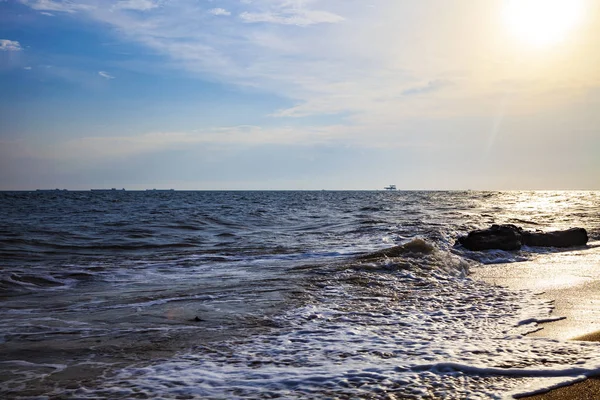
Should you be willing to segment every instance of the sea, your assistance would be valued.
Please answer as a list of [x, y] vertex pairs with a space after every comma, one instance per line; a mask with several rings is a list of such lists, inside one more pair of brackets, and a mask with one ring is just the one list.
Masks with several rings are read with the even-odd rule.
[[[474, 279], [471, 271], [499, 263], [518, 263], [551, 257], [555, 249], [526, 248], [513, 252], [498, 251], [470, 252], [456, 244], [457, 237], [475, 229], [508, 222], [533, 231], [585, 227], [591, 239], [580, 257], [597, 256], [600, 248], [600, 192], [556, 191], [98, 191], [0, 192], [0, 399], [505, 399], [600, 374], [600, 351], [597, 343], [564, 341], [526, 335], [555, 318], [552, 303], [533, 292], [511, 290]], [[404, 246], [398, 257], [364, 256], [392, 246]]]

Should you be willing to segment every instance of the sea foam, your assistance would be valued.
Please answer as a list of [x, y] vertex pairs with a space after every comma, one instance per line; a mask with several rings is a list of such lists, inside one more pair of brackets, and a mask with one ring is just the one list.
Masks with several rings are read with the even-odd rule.
[[549, 315], [553, 305], [526, 291], [514, 292], [473, 281], [462, 274], [469, 261], [443, 250], [420, 246], [428, 252], [411, 252], [395, 258], [387, 257], [378, 261], [340, 263], [305, 285], [310, 296], [302, 306], [275, 317], [277, 328], [245, 339], [198, 346], [194, 350], [165, 361], [123, 368], [115, 378], [109, 379], [93, 395], [115, 396], [142, 392], [151, 397], [193, 396], [215, 398], [264, 398], [282, 396], [288, 398], [350, 397], [355, 398], [396, 398], [499, 399], [543, 390], [600, 373], [600, 356], [594, 343], [566, 342], [524, 336], [538, 328], [536, 324], [561, 318]]

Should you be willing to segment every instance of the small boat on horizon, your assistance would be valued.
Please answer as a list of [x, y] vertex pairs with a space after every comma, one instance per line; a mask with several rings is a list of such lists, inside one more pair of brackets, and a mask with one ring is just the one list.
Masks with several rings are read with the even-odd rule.
[[383, 188], [386, 190], [397, 190], [396, 185], [390, 185]]

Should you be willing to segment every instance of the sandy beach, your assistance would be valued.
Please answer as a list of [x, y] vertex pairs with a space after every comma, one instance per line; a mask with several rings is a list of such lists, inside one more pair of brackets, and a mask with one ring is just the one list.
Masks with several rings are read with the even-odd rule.
[[[543, 298], [552, 301], [555, 307], [552, 316], [565, 318], [557, 321], [540, 324], [540, 330], [530, 334], [532, 336], [544, 337], [561, 340], [573, 340], [600, 341], [600, 243], [595, 242], [582, 249], [560, 251], [550, 254], [542, 254], [531, 260], [518, 263], [489, 265], [473, 270], [473, 277], [497, 285], [517, 290], [525, 289], [533, 291]], [[536, 395], [525, 397], [526, 399], [541, 400], [560, 400], [565, 399], [574, 400], [595, 399], [600, 398], [600, 377], [593, 377], [584, 381]]]

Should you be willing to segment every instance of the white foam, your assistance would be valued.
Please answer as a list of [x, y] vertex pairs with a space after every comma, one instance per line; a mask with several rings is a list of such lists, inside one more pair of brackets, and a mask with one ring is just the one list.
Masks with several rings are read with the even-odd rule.
[[[113, 393], [136, 389], [151, 397], [159, 395], [165, 398], [188, 396], [223, 398], [248, 398], [278, 396], [289, 398], [355, 397], [392, 393], [399, 397], [417, 398], [425, 396], [451, 398], [492, 399], [534, 390], [538, 391], [600, 373], [600, 355], [594, 343], [560, 341], [522, 336], [537, 329], [537, 324], [561, 318], [550, 316], [552, 305], [529, 292], [513, 292], [461, 277], [469, 263], [437, 248], [433, 253], [414, 260], [410, 258], [385, 260], [381, 263], [350, 264], [348, 268], [334, 271], [311, 292], [312, 298], [306, 305], [289, 311], [276, 319], [278, 328], [243, 341], [221, 342], [214, 348], [205, 345], [193, 352], [143, 367], [123, 368], [115, 379], [109, 379], [101, 390]], [[402, 268], [403, 263], [410, 263], [411, 269]]]
[[67, 368], [67, 366], [63, 364], [37, 363], [17, 359], [15, 360], [0, 361], [0, 370], [3, 371], [3, 379], [11, 375], [11, 380], [3, 380], [0, 384], [0, 394], [6, 390], [22, 390], [29, 386], [30, 382], [37, 382], [42, 381], [52, 374], [60, 372]]
[[6, 361], [0, 361], [0, 364], [10, 366], [16, 367], [39, 368], [44, 368], [51, 369], [55, 372], [63, 371], [66, 367], [66, 365], [62, 364], [37, 363], [35, 363], [23, 360], [8, 360]]

